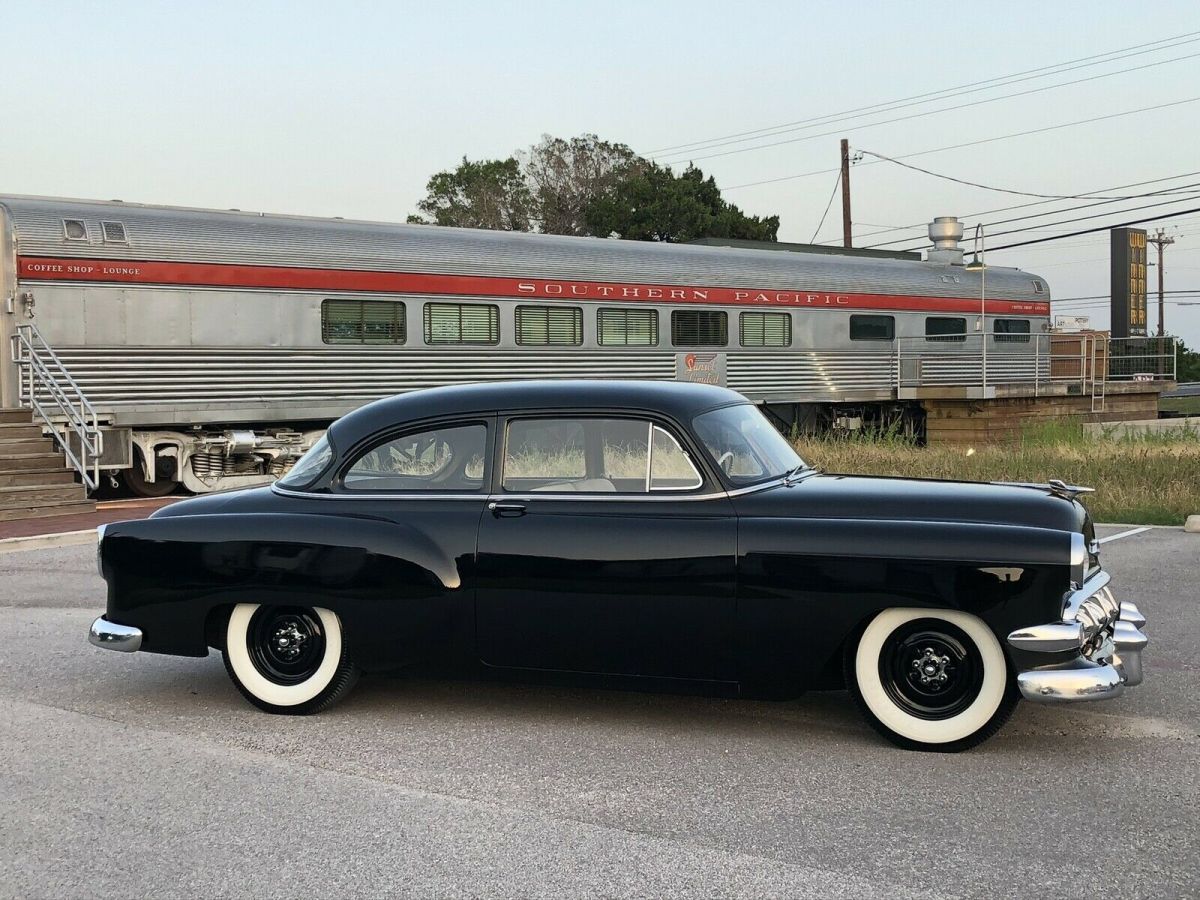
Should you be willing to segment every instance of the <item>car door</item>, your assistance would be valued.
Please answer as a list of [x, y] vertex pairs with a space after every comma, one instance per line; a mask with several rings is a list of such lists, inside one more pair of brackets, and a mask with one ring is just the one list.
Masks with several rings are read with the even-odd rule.
[[476, 624], [480, 657], [491, 666], [642, 676], [733, 680], [732, 641], [735, 607], [736, 521], [729, 498], [711, 479], [674, 426], [665, 421], [617, 413], [606, 415], [563, 414], [509, 417], [500, 422], [492, 495], [480, 522], [477, 559]]
[[474, 609], [471, 585], [478, 524], [488, 499], [495, 418], [479, 415], [450, 420], [432, 421], [384, 431], [347, 453], [349, 461], [336, 477], [331, 496], [337, 512], [354, 520], [354, 528], [363, 534], [363, 546], [331, 558], [325, 576], [348, 595], [343, 608], [347, 627], [372, 659], [389, 659], [396, 665], [427, 658], [474, 661]]

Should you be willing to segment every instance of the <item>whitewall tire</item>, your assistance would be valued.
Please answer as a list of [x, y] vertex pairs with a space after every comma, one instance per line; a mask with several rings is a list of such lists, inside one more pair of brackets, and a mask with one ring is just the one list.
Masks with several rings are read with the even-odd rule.
[[845, 661], [846, 682], [871, 726], [894, 743], [905, 748], [949, 752], [969, 749], [994, 734], [1009, 717], [1019, 697], [1000, 642], [990, 628], [978, 617], [961, 611], [941, 609], [895, 608], [879, 612], [847, 650]]
[[357, 679], [358, 673], [346, 650], [341, 623], [336, 614], [327, 609], [253, 604], [238, 604], [231, 612], [226, 628], [224, 654], [226, 669], [241, 693], [254, 705], [268, 712], [286, 714], [308, 714], [326, 709], [348, 692]]

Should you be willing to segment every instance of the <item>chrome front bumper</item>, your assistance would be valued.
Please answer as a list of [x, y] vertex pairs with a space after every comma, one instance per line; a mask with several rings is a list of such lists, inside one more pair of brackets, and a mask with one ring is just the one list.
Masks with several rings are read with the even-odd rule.
[[124, 652], [133, 652], [140, 649], [143, 638], [143, 632], [135, 627], [122, 625], [108, 621], [105, 617], [101, 616], [92, 623], [89, 633], [89, 642], [97, 647]]
[[1147, 621], [1133, 603], [1117, 601], [1108, 586], [1110, 578], [1107, 573], [1097, 572], [1082, 585], [1064, 595], [1062, 621], [1016, 630], [1008, 636], [1008, 643], [1019, 650], [1049, 653], [1076, 652], [1069, 661], [1033, 667], [1017, 673], [1018, 686], [1025, 699], [1042, 702], [1095, 700], [1116, 697], [1127, 686], [1135, 686], [1143, 680], [1141, 653], [1149, 640], [1141, 630]]

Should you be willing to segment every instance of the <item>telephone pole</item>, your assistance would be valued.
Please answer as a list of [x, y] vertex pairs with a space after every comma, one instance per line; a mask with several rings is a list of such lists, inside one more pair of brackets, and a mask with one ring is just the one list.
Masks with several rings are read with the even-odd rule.
[[850, 188], [850, 160], [848, 139], [841, 139], [840, 145], [841, 155], [841, 174], [840, 178], [842, 198], [843, 236], [843, 244], [845, 248], [852, 248], [852, 234]]
[[1175, 242], [1174, 237], [1166, 237], [1163, 229], [1159, 228], [1154, 237], [1148, 237], [1147, 242], [1155, 245], [1157, 249], [1158, 289], [1158, 325], [1157, 334], [1160, 338], [1165, 335], [1164, 318], [1164, 276], [1163, 259], [1164, 247]]

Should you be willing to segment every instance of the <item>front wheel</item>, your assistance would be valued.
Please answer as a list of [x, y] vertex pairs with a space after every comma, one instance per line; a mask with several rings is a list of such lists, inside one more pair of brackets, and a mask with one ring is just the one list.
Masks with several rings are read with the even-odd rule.
[[227, 672], [243, 696], [257, 707], [270, 713], [299, 715], [319, 712], [334, 704], [352, 688], [358, 677], [358, 670], [346, 652], [341, 624], [335, 613], [321, 608], [270, 606], [255, 604], [240, 604], [232, 610], [226, 629], [224, 659]]
[[1014, 680], [1010, 678], [1004, 651], [992, 630], [976, 616], [956, 610], [895, 608], [881, 611], [866, 627], [858, 641], [848, 646], [845, 658], [846, 682], [869, 723], [888, 740], [906, 749], [953, 752], [971, 748], [990, 737], [1007, 721], [1019, 698]]

